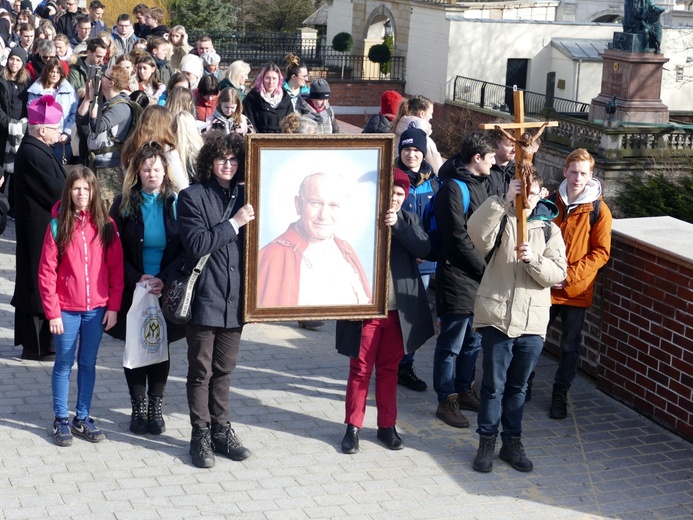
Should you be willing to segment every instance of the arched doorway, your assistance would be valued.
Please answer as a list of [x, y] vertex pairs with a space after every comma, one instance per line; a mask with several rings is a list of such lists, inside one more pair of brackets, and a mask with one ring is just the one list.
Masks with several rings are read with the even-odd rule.
[[[364, 58], [368, 57], [368, 52], [373, 45], [389, 42], [391, 49], [394, 53], [396, 38], [396, 24], [393, 14], [383, 5], [379, 5], [369, 16], [366, 26], [364, 37]], [[370, 62], [366, 59], [364, 59], [364, 77], [375, 78], [379, 77], [379, 65]]]

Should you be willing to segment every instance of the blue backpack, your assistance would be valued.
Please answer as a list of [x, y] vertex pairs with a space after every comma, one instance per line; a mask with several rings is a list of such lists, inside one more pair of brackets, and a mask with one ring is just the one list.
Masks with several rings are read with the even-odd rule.
[[[431, 245], [431, 249], [429, 254], [425, 259], [431, 261], [438, 261], [439, 256], [442, 249], [442, 243], [436, 221], [434, 208], [436, 199], [441, 190], [439, 189], [428, 202], [423, 212], [422, 221], [423, 227], [429, 238]], [[451, 179], [457, 183], [461, 190], [464, 213], [467, 214], [470, 203], [470, 193], [466, 183], [456, 179]], [[440, 187], [442, 188], [444, 182], [441, 182]]]

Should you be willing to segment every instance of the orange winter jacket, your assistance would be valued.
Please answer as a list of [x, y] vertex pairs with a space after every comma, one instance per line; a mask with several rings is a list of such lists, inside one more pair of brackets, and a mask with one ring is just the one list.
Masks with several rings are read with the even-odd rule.
[[572, 211], [568, 212], [563, 198], [558, 193], [555, 202], [560, 213], [553, 222], [560, 227], [566, 247], [566, 254], [568, 265], [566, 281], [568, 285], [563, 289], [551, 291], [553, 305], [562, 304], [578, 307], [588, 307], [592, 304], [594, 284], [598, 270], [608, 262], [610, 256], [612, 216], [610, 211], [600, 195], [599, 217], [591, 228], [590, 223], [590, 214], [593, 209], [593, 202], [578, 204]]

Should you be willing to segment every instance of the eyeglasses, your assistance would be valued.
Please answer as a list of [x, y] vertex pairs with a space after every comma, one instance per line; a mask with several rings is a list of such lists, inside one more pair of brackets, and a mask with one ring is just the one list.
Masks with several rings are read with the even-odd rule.
[[231, 166], [238, 166], [239, 162], [237, 158], [233, 157], [228, 157], [230, 158], [220, 158], [215, 160], [215, 161], [218, 165], [222, 166], [228, 163]]
[[103, 74], [103, 78], [107, 79], [111, 82], [113, 82], [113, 81], [112, 77], [109, 76], [105, 74]]
[[47, 129], [50, 129], [54, 131], [59, 133], [62, 132], [62, 128], [59, 126], [52, 126], [44, 125], [43, 127]]
[[52, 58], [54, 58], [57, 56], [53, 55], [40, 55], [41, 60], [45, 62]]

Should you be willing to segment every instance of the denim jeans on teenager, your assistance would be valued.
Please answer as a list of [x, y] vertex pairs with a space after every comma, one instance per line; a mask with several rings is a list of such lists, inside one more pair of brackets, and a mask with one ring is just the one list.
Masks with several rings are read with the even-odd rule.
[[503, 427], [502, 437], [520, 436], [522, 432], [522, 421], [528, 377], [534, 368], [543, 347], [543, 339], [538, 335], [526, 335], [515, 338], [510, 338], [498, 329], [491, 327], [480, 328], [482, 338], [481, 342], [483, 353], [483, 374], [480, 392], [480, 404], [477, 421], [478, 425], [477, 433], [481, 435], [497, 435], [500, 423]]
[[481, 345], [480, 335], [472, 330], [473, 314], [446, 314], [440, 317], [441, 330], [436, 342], [434, 355], [433, 378], [434, 389], [437, 394], [439, 403], [445, 402], [450, 394], [469, 391], [471, 387], [476, 361]]
[[560, 358], [554, 381], [555, 386], [559, 388], [569, 389], [576, 375], [579, 362], [581, 346], [583, 337], [582, 332], [586, 314], [586, 308], [564, 305], [552, 305], [550, 312], [550, 324], [559, 313], [561, 317], [561, 336], [560, 345], [561, 351]]
[[[103, 319], [107, 308], [103, 307], [88, 311], [62, 311], [61, 315], [63, 323], [64, 332], [60, 335], [54, 335], [56, 354], [52, 375], [53, 406], [56, 417], [67, 418], [69, 415], [68, 404], [69, 382], [71, 370], [76, 356], [78, 365], [76, 415], [80, 419], [85, 419], [89, 416], [95, 381], [97, 355], [104, 329]], [[77, 347], [79, 337], [79, 349]]]

